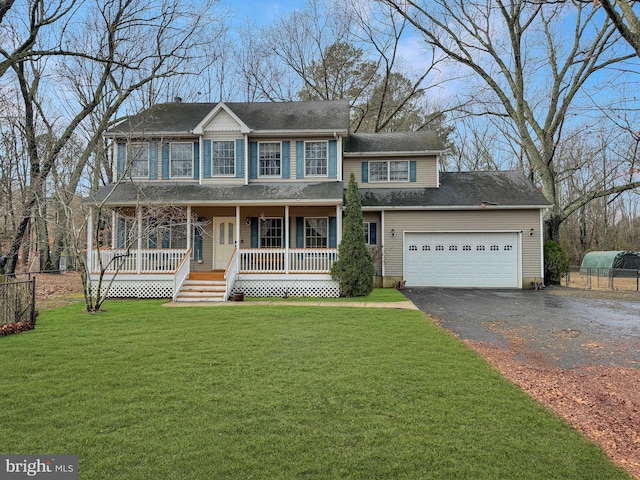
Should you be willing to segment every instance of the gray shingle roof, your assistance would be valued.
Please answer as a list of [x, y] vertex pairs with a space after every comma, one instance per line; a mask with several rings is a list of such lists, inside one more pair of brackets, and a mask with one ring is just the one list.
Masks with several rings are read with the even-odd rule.
[[[280, 102], [226, 103], [227, 107], [251, 129], [255, 131], [268, 130], [325, 130], [347, 131], [349, 126], [349, 104], [347, 100], [308, 102]], [[219, 104], [215, 103], [188, 103], [175, 102], [155, 105], [144, 111], [128, 118], [106, 133], [129, 135], [134, 134], [179, 133], [188, 134]]]
[[105, 201], [106, 206], [134, 206], [138, 204], [153, 205], [193, 205], [232, 204], [250, 202], [259, 204], [272, 202], [293, 203], [317, 203], [324, 200], [329, 204], [337, 204], [342, 201], [343, 191], [343, 182], [291, 183], [273, 183], [230, 186], [216, 185], [141, 183], [133, 184], [129, 182], [117, 184], [112, 184], [105, 186], [88, 199], [89, 203], [99, 204]]
[[345, 139], [344, 150], [345, 154], [388, 152], [401, 152], [440, 151], [444, 151], [444, 144], [435, 132], [431, 131], [420, 131], [416, 132], [371, 133], [363, 134], [351, 134]]
[[440, 174], [441, 187], [437, 188], [399, 189], [377, 189], [361, 188], [362, 207], [418, 207], [451, 208], [457, 207], [476, 208], [486, 207], [501, 208], [528, 207], [543, 207], [550, 206], [549, 202], [544, 196], [524, 175], [521, 171], [503, 171], [499, 172], [456, 172]]

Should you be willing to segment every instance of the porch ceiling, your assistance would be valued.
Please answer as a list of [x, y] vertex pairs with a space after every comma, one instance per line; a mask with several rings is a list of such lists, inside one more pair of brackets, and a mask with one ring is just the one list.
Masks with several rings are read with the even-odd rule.
[[86, 199], [89, 203], [110, 206], [161, 205], [200, 205], [273, 204], [284, 204], [334, 205], [343, 204], [343, 182], [292, 183], [266, 183], [235, 186], [186, 184], [132, 183], [109, 184]]

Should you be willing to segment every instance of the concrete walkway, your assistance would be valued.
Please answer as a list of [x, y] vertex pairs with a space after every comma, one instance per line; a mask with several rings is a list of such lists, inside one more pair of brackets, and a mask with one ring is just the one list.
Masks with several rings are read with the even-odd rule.
[[395, 302], [359, 302], [355, 301], [351, 302], [313, 301], [249, 301], [235, 302], [231, 301], [225, 302], [169, 302], [162, 305], [168, 307], [175, 307], [206, 306], [210, 307], [229, 306], [239, 307], [244, 306], [288, 306], [307, 307], [311, 306], [324, 307], [348, 307], [371, 308], [402, 309], [415, 310], [419, 310], [411, 301]]

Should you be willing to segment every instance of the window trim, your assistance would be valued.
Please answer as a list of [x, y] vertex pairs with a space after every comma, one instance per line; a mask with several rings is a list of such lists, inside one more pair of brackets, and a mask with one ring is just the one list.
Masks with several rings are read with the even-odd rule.
[[[257, 141], [257, 178], [282, 178], [283, 165], [282, 150], [282, 141]], [[261, 159], [260, 150], [260, 146], [265, 144], [277, 144], [279, 147], [279, 153], [280, 157], [279, 162], [279, 168], [280, 174], [268, 175], [261, 174], [261, 164], [260, 166]]]
[[[188, 179], [186, 178], [192, 179], [194, 170], [194, 151], [193, 142], [184, 141], [180, 142], [169, 142], [169, 178], [172, 179]], [[191, 172], [186, 175], [173, 175], [172, 171], [173, 161], [173, 153], [172, 146], [174, 145], [189, 145], [191, 154]]]
[[[236, 154], [237, 156], [236, 147], [236, 140], [211, 140], [211, 154], [210, 163], [211, 173], [211, 177], [219, 178], [224, 177], [228, 178], [236, 176]], [[214, 174], [214, 149], [213, 147], [214, 143], [223, 143], [221, 142], [231, 143], [233, 148], [232, 163], [233, 173], [229, 174]]]
[[[150, 151], [149, 153], [150, 146], [149, 142], [143, 142], [138, 141], [134, 142], [127, 142], [125, 151], [126, 161], [125, 165], [129, 170], [129, 176], [132, 178], [149, 178], [151, 172], [150, 168]], [[130, 155], [130, 148], [134, 146], [141, 146], [145, 148], [146, 152], [146, 159], [147, 171], [146, 175], [133, 175], [133, 166], [130, 162], [129, 153]]]
[[[326, 178], [329, 174], [329, 140], [305, 140], [303, 145], [304, 167], [304, 177]], [[325, 143], [326, 147], [325, 165], [326, 174], [307, 174], [307, 152], [306, 147], [308, 143]]]
[[[368, 183], [409, 183], [411, 179], [411, 165], [410, 160], [371, 160], [367, 162], [368, 179]], [[391, 180], [391, 170], [390, 165], [392, 162], [397, 163], [406, 163], [407, 167], [407, 176], [406, 180]], [[374, 163], [387, 163], [387, 176], [386, 180], [380, 180], [378, 179], [372, 180], [372, 171], [371, 164]]]

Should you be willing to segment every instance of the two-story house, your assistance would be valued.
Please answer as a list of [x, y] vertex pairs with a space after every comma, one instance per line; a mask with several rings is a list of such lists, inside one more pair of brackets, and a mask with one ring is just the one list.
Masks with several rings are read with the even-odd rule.
[[97, 249], [94, 222], [90, 218], [88, 264], [94, 276], [110, 259], [119, 258], [106, 269], [107, 277], [115, 275], [109, 296], [144, 297], [171, 297], [177, 300], [226, 300], [236, 290], [252, 296], [338, 296], [340, 291], [329, 275], [332, 263], [336, 260], [341, 237], [344, 191], [351, 172], [357, 177], [362, 197], [365, 239], [374, 254], [378, 285], [391, 286], [406, 282], [408, 286], [495, 287], [519, 288], [543, 280], [542, 216], [549, 203], [520, 171], [444, 173], [439, 170], [443, 144], [433, 132], [349, 134], [349, 106], [347, 101], [269, 103], [184, 103], [177, 101], [151, 107], [104, 134], [113, 144], [113, 171], [116, 181], [98, 191], [89, 202], [112, 209], [111, 247]]

